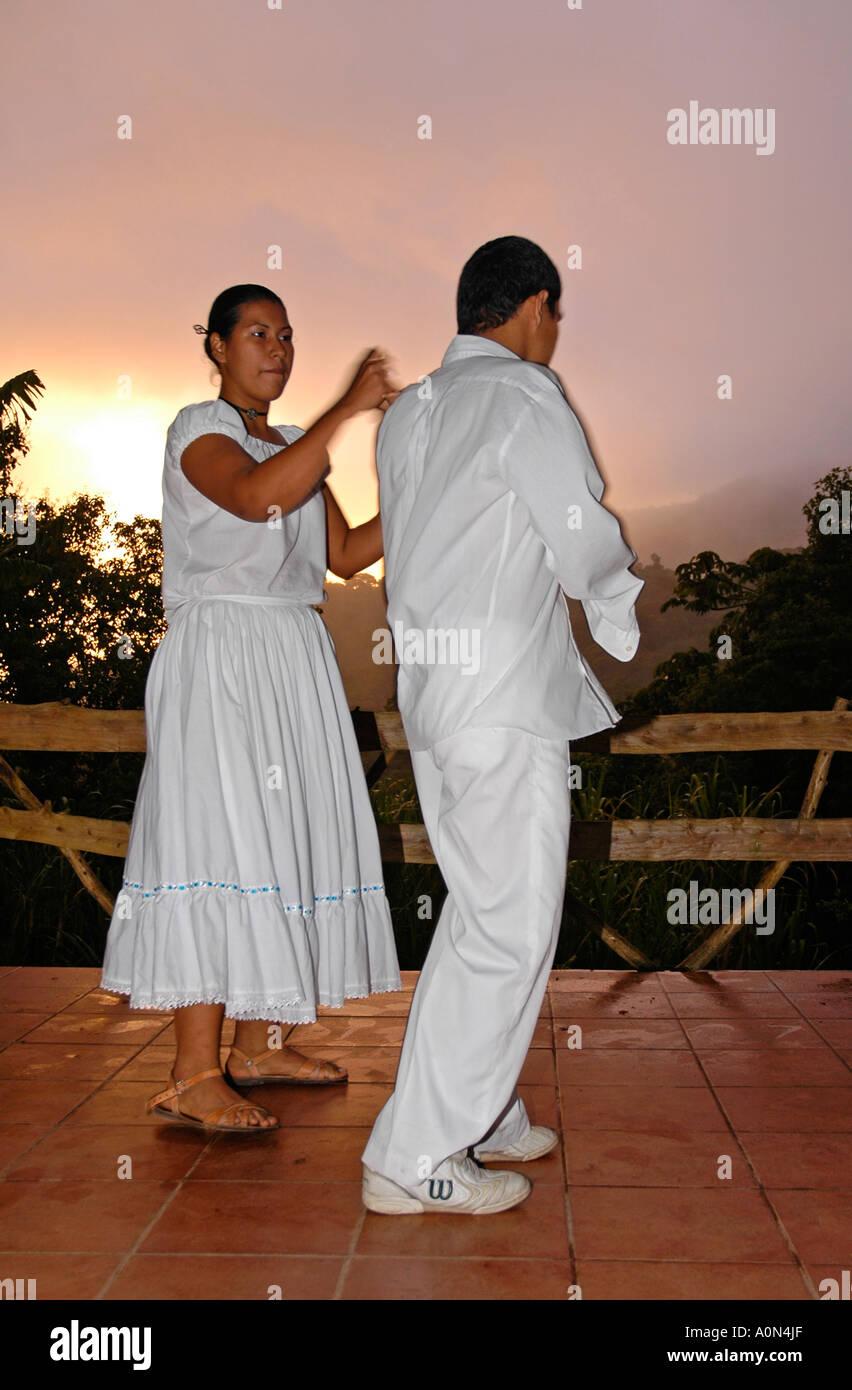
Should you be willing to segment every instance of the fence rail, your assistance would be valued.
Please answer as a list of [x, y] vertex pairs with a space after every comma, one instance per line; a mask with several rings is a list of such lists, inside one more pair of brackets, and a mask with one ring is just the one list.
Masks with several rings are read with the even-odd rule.
[[[736, 713], [726, 714], [677, 714], [647, 717], [628, 716], [615, 728], [572, 742], [572, 751], [579, 753], [674, 754], [707, 751], [815, 750], [852, 751], [852, 712], [844, 707], [830, 711]], [[0, 702], [0, 747], [19, 751], [146, 752], [144, 710], [98, 710], [62, 703], [19, 705]], [[356, 709], [352, 713], [361, 748], [366, 751], [380, 749], [387, 755], [408, 749], [400, 713]]]
[[[852, 818], [813, 819], [834, 751], [852, 752], [852, 716], [847, 699], [838, 697], [831, 711], [683, 714], [625, 718], [618, 727], [572, 742], [572, 753], [653, 755], [770, 750], [818, 750], [818, 755], [798, 819], [744, 818], [572, 821], [569, 859], [605, 862], [703, 860], [773, 861], [760, 881], [764, 889], [779, 880], [793, 861], [852, 861]], [[21, 751], [121, 753], [146, 752], [144, 710], [97, 710], [60, 703], [24, 706], [0, 702], [0, 748]], [[124, 857], [130, 824], [55, 812], [41, 805], [5, 760], [0, 757], [0, 776], [28, 810], [0, 806], [0, 837], [59, 847], [92, 895], [110, 912], [112, 900], [80, 852]], [[373, 756], [366, 771], [370, 785], [394, 769], [394, 760], [408, 748], [399, 712], [355, 709], [352, 714], [360, 751]], [[387, 863], [434, 864], [435, 859], [423, 824], [379, 824], [378, 829], [382, 858]], [[706, 963], [743, 923], [731, 918], [680, 965], [692, 969]], [[634, 967], [649, 968], [655, 966], [610, 926], [594, 922], [603, 939]]]
[[[852, 859], [852, 819], [794, 820], [748, 818], [689, 819], [684, 817], [672, 820], [621, 819], [607, 822], [572, 820], [569, 859], [607, 862], [703, 860], [767, 861], [782, 858], [791, 861], [835, 861]], [[0, 839], [26, 841], [108, 856], [125, 857], [130, 824], [67, 814], [0, 807]], [[426, 864], [436, 863], [423, 824], [378, 824], [383, 861]]]

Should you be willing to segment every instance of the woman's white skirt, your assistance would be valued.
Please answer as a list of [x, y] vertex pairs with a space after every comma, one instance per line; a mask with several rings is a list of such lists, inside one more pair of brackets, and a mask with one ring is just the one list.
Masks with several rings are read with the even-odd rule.
[[318, 611], [306, 604], [247, 599], [192, 599], [177, 610], [150, 666], [145, 695], [147, 752], [131, 828], [124, 877], [107, 937], [101, 987], [130, 997], [131, 1007], [168, 1010], [198, 1003], [224, 1003], [226, 1017], [299, 1023], [315, 1021], [317, 1004], [340, 1007], [345, 999], [401, 989], [389, 906], [385, 896], [376, 824], [332, 640]]

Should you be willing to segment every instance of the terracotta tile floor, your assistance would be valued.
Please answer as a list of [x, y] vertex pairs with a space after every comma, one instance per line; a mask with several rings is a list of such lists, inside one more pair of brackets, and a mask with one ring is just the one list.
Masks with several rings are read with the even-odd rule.
[[[174, 1033], [169, 1015], [137, 1012], [98, 989], [99, 971], [83, 969], [0, 969], [0, 1278], [37, 1278], [38, 1299], [266, 1299], [275, 1286], [286, 1299], [565, 1299], [576, 1284], [586, 1300], [817, 1300], [821, 1279], [840, 1279], [852, 1256], [852, 972], [709, 972], [694, 976], [607, 971], [554, 971], [519, 1086], [534, 1121], [560, 1130], [561, 1146], [526, 1169], [535, 1186], [524, 1205], [495, 1217], [383, 1217], [365, 1212], [360, 1201], [360, 1155], [374, 1117], [390, 1092], [416, 974], [406, 973], [403, 993], [352, 1002], [291, 1033], [290, 1042], [348, 1066], [349, 1085], [326, 1089], [266, 1088], [256, 1096], [281, 1119], [281, 1129], [253, 1140], [231, 1139], [160, 1124], [146, 1117], [143, 1102], [166, 1082]], [[117, 1177], [129, 1158], [133, 1179]]]

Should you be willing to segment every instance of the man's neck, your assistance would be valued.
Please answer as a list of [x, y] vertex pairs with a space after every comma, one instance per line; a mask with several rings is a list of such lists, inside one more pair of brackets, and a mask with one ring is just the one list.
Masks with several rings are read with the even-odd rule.
[[523, 334], [515, 323], [511, 328], [507, 324], [475, 335], [494, 341], [507, 348], [521, 358], [525, 356], [524, 350], [526, 346]]

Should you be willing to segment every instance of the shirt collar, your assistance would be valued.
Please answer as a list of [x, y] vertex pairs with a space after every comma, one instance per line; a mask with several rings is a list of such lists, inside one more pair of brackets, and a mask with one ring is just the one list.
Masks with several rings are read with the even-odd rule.
[[457, 334], [452, 340], [446, 351], [442, 360], [442, 366], [461, 359], [481, 355], [489, 355], [513, 359], [517, 361], [523, 360], [517, 354], [495, 340], [475, 334]]

